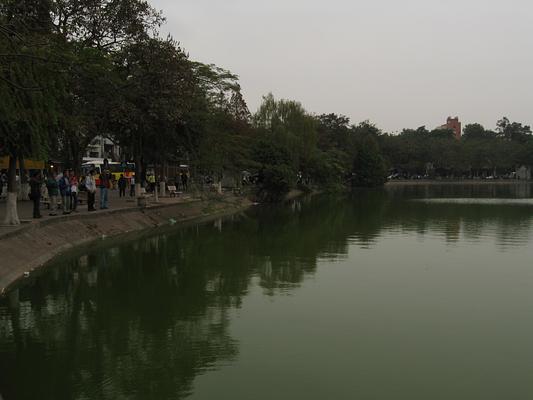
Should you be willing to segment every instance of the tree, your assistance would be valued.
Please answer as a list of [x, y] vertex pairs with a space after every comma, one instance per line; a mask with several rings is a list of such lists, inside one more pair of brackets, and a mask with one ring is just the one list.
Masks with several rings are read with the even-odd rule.
[[357, 126], [353, 127], [354, 135], [354, 147], [356, 151], [353, 162], [352, 175], [353, 173], [352, 185], [359, 187], [373, 187], [382, 185], [385, 181], [386, 173], [385, 163], [381, 154], [377, 138], [381, 135], [381, 131], [368, 121], [364, 121]]
[[128, 45], [144, 40], [150, 36], [156, 36], [158, 28], [164, 20], [160, 12], [156, 11], [146, 0], [49, 0], [51, 17], [54, 32], [63, 37], [65, 42], [69, 41], [75, 43], [84, 48], [94, 48], [106, 51], [116, 51]]
[[88, 146], [98, 135], [110, 137], [108, 111], [119, 84], [113, 64], [107, 54], [101, 49], [81, 47], [71, 44], [67, 44], [72, 49], [68, 72], [65, 77], [68, 90], [61, 99], [60, 115], [56, 139], [53, 144], [56, 151], [54, 156], [63, 160], [64, 164], [80, 172], [82, 159]]
[[313, 158], [311, 166], [312, 170], [310, 174], [314, 182], [324, 189], [329, 190], [335, 190], [340, 188], [350, 179], [352, 168], [354, 152], [352, 139], [353, 131], [348, 117], [331, 113], [321, 115], [317, 117], [317, 146], [318, 148]]
[[[0, 34], [3, 40], [0, 41], [0, 113], [3, 117], [0, 121], [0, 147], [10, 156], [7, 205], [5, 224], [16, 225], [20, 223], [17, 210], [16, 168], [18, 160], [22, 167], [24, 157], [31, 156], [44, 157], [48, 151], [49, 135], [53, 133], [57, 120], [57, 98], [64, 89], [61, 80], [62, 60], [56, 37], [50, 31], [51, 22], [49, 17], [50, 3], [45, 1], [22, 0], [24, 1], [6, 0], [0, 6]], [[21, 181], [24, 171], [20, 171]]]
[[65, 164], [79, 170], [83, 154], [87, 147], [96, 136], [110, 137], [107, 111], [110, 107], [110, 102], [118, 86], [117, 79], [111, 59], [111, 55], [128, 45], [144, 40], [156, 32], [163, 20], [161, 14], [157, 12], [144, 0], [52, 0], [52, 16], [53, 30], [62, 40], [64, 46], [69, 48], [68, 93], [63, 97], [61, 110], [63, 111], [56, 148], [58, 149]]
[[258, 182], [258, 196], [265, 201], [280, 201], [296, 182], [296, 171], [293, 166], [292, 156], [287, 148], [279, 143], [273, 136], [264, 136], [256, 141], [253, 150], [253, 158], [255, 162], [259, 177]]
[[202, 97], [203, 108], [197, 109], [197, 113], [201, 114], [202, 127], [197, 132], [197, 149], [191, 149], [196, 156], [195, 163], [201, 172], [213, 176], [221, 189], [221, 180], [227, 175], [231, 175], [239, 185], [241, 171], [249, 167], [250, 163], [251, 121], [251, 115], [241, 92], [241, 88], [236, 75], [219, 67], [194, 62], [193, 67], [199, 86], [199, 93]]
[[516, 122], [511, 123], [507, 117], [503, 117], [502, 119], [497, 122], [497, 127], [496, 131], [498, 136], [508, 140], [524, 143], [532, 138], [532, 132], [530, 126], [524, 125], [520, 123]]
[[311, 159], [316, 148], [317, 140], [317, 122], [315, 118], [307, 113], [299, 102], [288, 100], [276, 100], [271, 93], [263, 98], [263, 102], [253, 118], [253, 122], [255, 127], [265, 134], [270, 136], [280, 144], [287, 148], [291, 156], [292, 165], [295, 170], [301, 171], [304, 175], [309, 171], [305, 171]]
[[323, 114], [317, 117], [318, 124], [317, 131], [318, 140], [317, 144], [320, 149], [325, 150], [335, 148], [341, 150], [346, 150], [349, 144], [350, 128], [350, 121], [348, 117], [331, 113], [329, 114]]
[[49, 147], [62, 153], [65, 159], [79, 166], [81, 155], [94, 136], [105, 130], [106, 105], [101, 99], [109, 99], [114, 86], [107, 79], [110, 75], [109, 53], [118, 51], [124, 45], [133, 43], [149, 36], [150, 31], [154, 32], [162, 20], [161, 15], [153, 10], [145, 0], [5, 0], [0, 5], [0, 68], [0, 112], [7, 117], [0, 122], [0, 147], [11, 157], [9, 178], [7, 224], [19, 224], [16, 206], [15, 170], [18, 158], [22, 167], [24, 158], [30, 156], [46, 159]]
[[121, 82], [110, 110], [110, 123], [116, 139], [124, 146], [129, 146], [136, 162], [136, 173], [140, 183], [144, 183], [143, 167], [147, 162], [159, 163], [172, 157], [177, 153], [179, 143], [180, 129], [191, 106], [194, 102], [194, 96], [197, 89], [196, 79], [187, 56], [171, 38], [164, 40], [156, 38], [150, 38], [129, 45], [115, 55], [115, 65]]
[[464, 140], [471, 140], [490, 139], [495, 137], [496, 135], [494, 132], [486, 130], [481, 124], [475, 123], [473, 124], [469, 124], [464, 127], [462, 138]]

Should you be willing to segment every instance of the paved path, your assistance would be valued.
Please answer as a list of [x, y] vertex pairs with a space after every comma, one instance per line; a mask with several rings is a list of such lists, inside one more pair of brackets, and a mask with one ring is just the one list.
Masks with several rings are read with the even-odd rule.
[[[6, 202], [5, 198], [0, 198], [0, 237], [5, 234], [13, 232], [26, 226], [34, 221], [32, 218], [33, 214], [33, 203], [30, 201], [18, 201], [18, 213], [21, 220], [22, 224], [18, 226], [6, 226], [2, 225], [5, 217], [6, 207]], [[133, 208], [137, 207], [136, 198], [127, 196], [120, 199], [118, 190], [110, 190], [108, 205], [110, 210], [98, 210], [98, 203], [99, 193], [96, 194], [96, 202], [95, 206], [97, 210], [94, 214], [120, 209]], [[158, 198], [158, 204], [168, 204], [177, 203], [190, 200], [191, 196], [187, 194], [181, 194], [177, 197], [170, 198], [168, 197]], [[70, 215], [88, 214], [86, 199], [85, 195], [81, 195], [82, 203], [78, 205], [77, 213], [71, 213]], [[59, 218], [56, 216], [49, 216], [49, 211], [44, 206], [41, 211], [42, 218], [38, 221], [55, 218]], [[148, 205], [155, 203], [154, 202], [153, 196], [147, 196]], [[60, 210], [57, 215], [63, 215]]]

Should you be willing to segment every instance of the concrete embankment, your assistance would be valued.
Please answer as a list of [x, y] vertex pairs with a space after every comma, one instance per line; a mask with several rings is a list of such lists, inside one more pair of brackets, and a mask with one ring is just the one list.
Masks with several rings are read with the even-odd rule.
[[91, 214], [73, 215], [40, 221], [4, 235], [0, 236], [0, 295], [4, 294], [8, 287], [24, 276], [30, 274], [61, 254], [75, 247], [88, 244], [103, 237], [111, 237], [172, 224], [235, 212], [247, 208], [251, 203], [245, 198], [228, 198], [209, 200], [193, 200], [178, 203], [161, 205], [153, 205], [144, 209], [132, 208], [113, 210]]

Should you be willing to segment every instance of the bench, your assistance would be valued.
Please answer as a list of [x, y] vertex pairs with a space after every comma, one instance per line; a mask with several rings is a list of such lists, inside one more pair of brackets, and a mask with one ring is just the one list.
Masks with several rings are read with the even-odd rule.
[[170, 197], [175, 197], [179, 194], [178, 193], [176, 186], [168, 185], [167, 188], [169, 192]]
[[[47, 209], [51, 209], [51, 205], [50, 200], [48, 196], [45, 197], [41, 197], [41, 203], [44, 207], [45, 205]], [[61, 198], [60, 196], [57, 196], [57, 202], [56, 207], [58, 210], [61, 206], [62, 205]]]

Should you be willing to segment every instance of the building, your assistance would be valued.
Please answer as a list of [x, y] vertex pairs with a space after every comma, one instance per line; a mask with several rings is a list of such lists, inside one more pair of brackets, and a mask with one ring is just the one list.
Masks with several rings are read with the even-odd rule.
[[106, 158], [115, 161], [120, 160], [121, 154], [121, 150], [119, 146], [109, 139], [102, 136], [96, 136], [89, 145], [87, 149], [85, 157], [92, 158]]
[[453, 118], [448, 116], [446, 124], [441, 126], [436, 129], [445, 129], [452, 130], [456, 139], [459, 140], [461, 139], [462, 131], [462, 125], [458, 117]]

